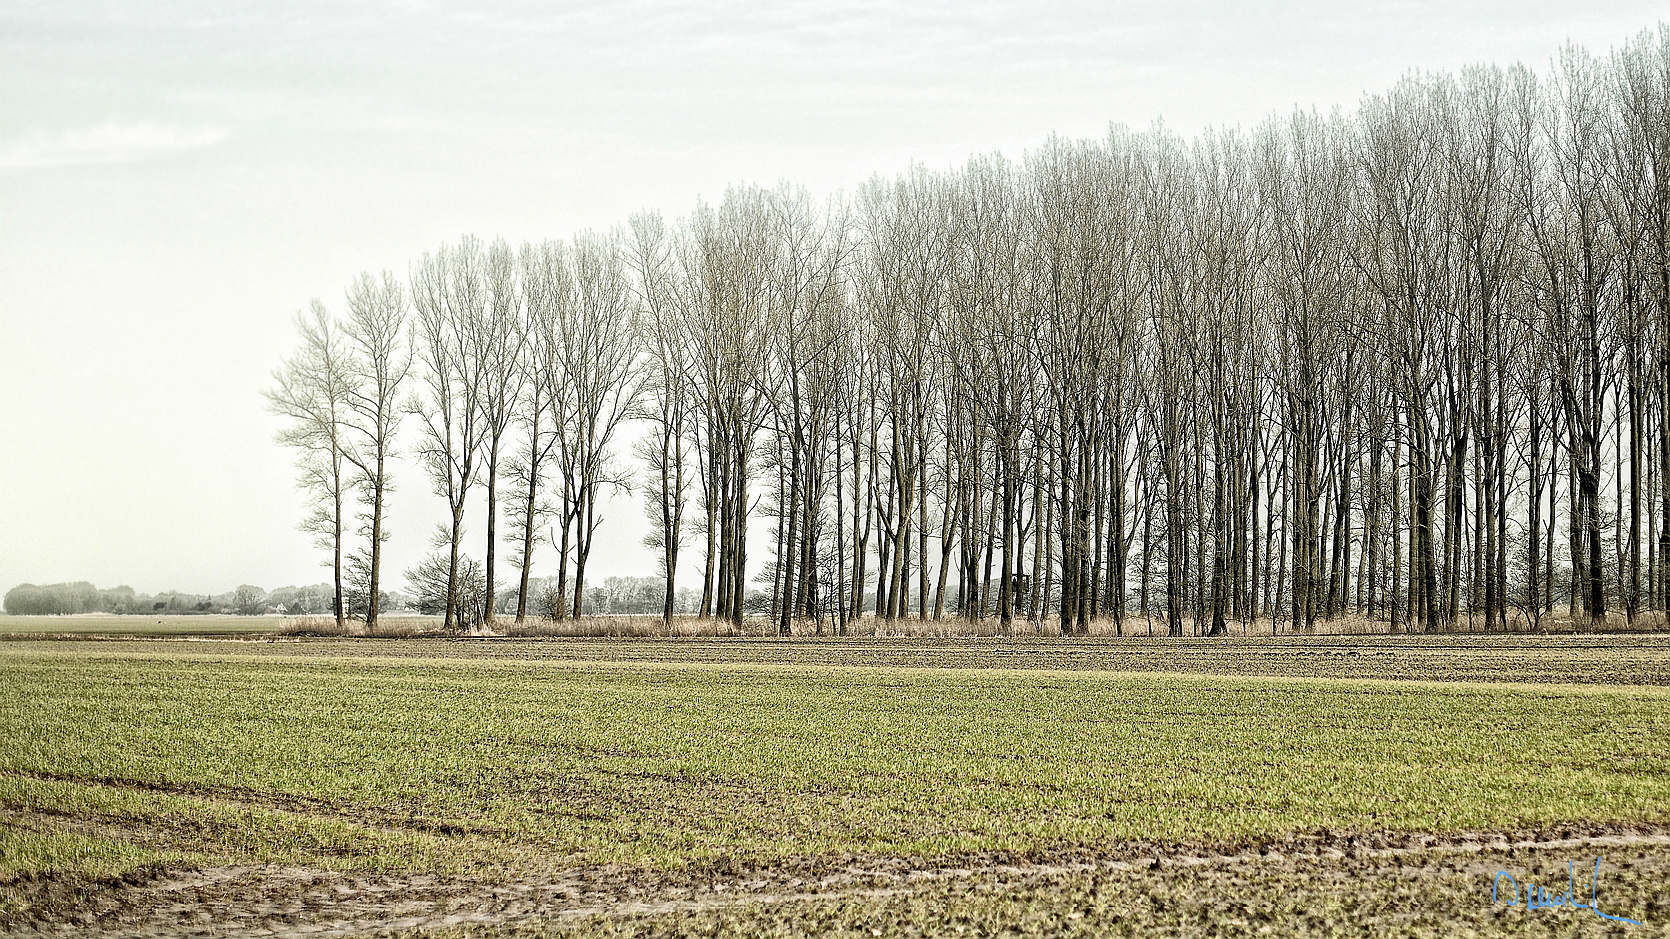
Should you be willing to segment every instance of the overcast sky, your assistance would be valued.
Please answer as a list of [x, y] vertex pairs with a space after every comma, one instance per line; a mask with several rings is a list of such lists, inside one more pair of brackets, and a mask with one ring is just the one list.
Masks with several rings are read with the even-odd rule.
[[[1102, 136], [1111, 121], [1146, 129], [1157, 119], [1188, 137], [1211, 125], [1248, 125], [1295, 106], [1348, 109], [1408, 71], [1523, 61], [1543, 70], [1567, 39], [1601, 53], [1659, 20], [1663, 6], [1649, 2], [1339, 3], [443, 3], [5, 2], [0, 14], [0, 585], [87, 578], [99, 585], [209, 592], [325, 580], [319, 553], [295, 526], [303, 505], [260, 390], [296, 342], [291, 317], [315, 296], [340, 311], [343, 286], [360, 270], [396, 270], [464, 232], [518, 242], [613, 226], [643, 207], [678, 216], [733, 183], [790, 180], [825, 194], [918, 161], [942, 169], [994, 148], [1017, 157], [1049, 135]], [[414, 467], [399, 476], [389, 557], [394, 587], [423, 552], [443, 507]], [[636, 504], [610, 505], [592, 575], [653, 573]]]

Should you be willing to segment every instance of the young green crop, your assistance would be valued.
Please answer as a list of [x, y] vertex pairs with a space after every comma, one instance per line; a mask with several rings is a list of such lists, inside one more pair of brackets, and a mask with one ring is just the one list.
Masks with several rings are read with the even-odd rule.
[[618, 862], [655, 868], [857, 854], [933, 857], [991, 851], [1019, 855], [1108, 850], [1130, 840], [1246, 842], [1312, 830], [1441, 831], [1670, 820], [1670, 693], [1660, 689], [1260, 678], [988, 669], [656, 664], [171, 653], [157, 643], [135, 651], [14, 643], [0, 648], [0, 881], [29, 871], [104, 875], [154, 861], [298, 863], [333, 868], [485, 873]]

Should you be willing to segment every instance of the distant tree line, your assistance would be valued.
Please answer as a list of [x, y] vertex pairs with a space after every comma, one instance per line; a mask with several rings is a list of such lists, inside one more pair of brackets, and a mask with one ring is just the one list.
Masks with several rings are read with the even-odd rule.
[[[1082, 634], [1093, 619], [1159, 615], [1168, 634], [1211, 633], [1264, 616], [1291, 630], [1354, 613], [1412, 631], [1540, 625], [1559, 605], [1588, 627], [1618, 607], [1629, 621], [1670, 601], [1670, 31], [1661, 25], [1601, 59], [1569, 46], [1546, 76], [1522, 66], [1410, 77], [1347, 114], [1298, 113], [1193, 139], [1115, 127], [1103, 140], [1051, 140], [1017, 164], [994, 154], [941, 174], [920, 167], [820, 205], [795, 187], [739, 187], [674, 223], [643, 213], [611, 233], [516, 247], [466, 238], [416, 262], [407, 281], [363, 276], [349, 292], [344, 326], [318, 307], [279, 383], [321, 512], [311, 523], [341, 560], [346, 495], [360, 500], [358, 576], [374, 585], [396, 383], [411, 370], [414, 387], [398, 408], [419, 423], [418, 459], [450, 509], [434, 557], [410, 577], [417, 595], [456, 627], [494, 619], [500, 512], [508, 522], [517, 620], [532, 609], [531, 557], [543, 539], [559, 548], [551, 613], [582, 616], [598, 498], [613, 487], [641, 489], [660, 569], [662, 615], [672, 616], [683, 549], [693, 546], [701, 583], [695, 614], [739, 620], [749, 609], [749, 552], [764, 556], [755, 604], [787, 633], [798, 620], [844, 632], [859, 615], [1020, 619]], [[479, 564], [463, 545], [466, 498], [486, 494], [486, 544]], [[643, 431], [626, 465], [617, 440], [627, 420]], [[770, 529], [763, 547], [748, 537], [756, 517]]]
[[[138, 593], [128, 586], [100, 589], [87, 581], [44, 585], [21, 584], [6, 592], [3, 603], [4, 612], [13, 615], [68, 615], [102, 613], [132, 615], [154, 614], [159, 615], [222, 614], [255, 615], [278, 612], [294, 615], [317, 615], [331, 613], [335, 602], [334, 588], [329, 584], [282, 587], [269, 592], [252, 585], [244, 585], [220, 595], [197, 595], [168, 591], [155, 594]], [[405, 606], [404, 597], [385, 595], [385, 605]]]
[[[599, 615], [660, 615], [664, 613], [666, 584], [659, 576], [609, 576], [600, 583], [587, 587], [584, 608]], [[529, 579], [529, 612], [551, 619], [559, 619], [566, 615], [565, 595], [557, 577], [537, 577]], [[673, 607], [676, 615], [693, 615], [698, 612], [696, 592], [689, 588], [683, 588], [675, 592]], [[505, 616], [514, 616], [520, 597], [517, 591], [503, 590], [496, 597], [496, 613]]]
[[7, 592], [3, 602], [5, 613], [16, 615], [54, 615], [92, 613], [129, 613], [150, 612], [154, 603], [163, 603], [173, 613], [196, 612], [195, 606], [210, 599], [169, 593], [156, 598], [138, 594], [130, 587], [124, 586], [102, 590], [87, 582], [74, 582], [45, 585], [19, 584]]

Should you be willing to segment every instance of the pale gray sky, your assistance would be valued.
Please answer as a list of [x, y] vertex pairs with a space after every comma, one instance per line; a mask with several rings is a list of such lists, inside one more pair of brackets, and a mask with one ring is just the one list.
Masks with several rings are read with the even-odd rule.
[[[612, 226], [645, 206], [676, 217], [735, 182], [794, 181], [823, 194], [920, 161], [939, 169], [996, 148], [1016, 157], [1051, 134], [1101, 136], [1111, 120], [1144, 129], [1157, 118], [1188, 137], [1209, 125], [1252, 125], [1273, 111], [1352, 105], [1410, 70], [1447, 70], [1477, 62], [1546, 64], [1568, 38], [1600, 54], [1664, 16], [1650, 2], [1160, 3], [472, 3], [28, 2], [0, 2], [0, 538], [0, 592], [17, 583], [88, 579], [100, 585], [217, 593], [244, 582], [270, 587], [323, 580], [318, 553], [294, 526], [302, 511], [289, 452], [279, 449], [260, 391], [295, 341], [291, 317], [315, 295], [340, 311], [342, 289], [358, 270], [396, 270], [465, 232], [517, 242]], [[398, 586], [443, 511], [415, 467], [400, 476], [389, 561]], [[636, 504], [614, 505], [591, 570], [598, 577], [652, 572]]]

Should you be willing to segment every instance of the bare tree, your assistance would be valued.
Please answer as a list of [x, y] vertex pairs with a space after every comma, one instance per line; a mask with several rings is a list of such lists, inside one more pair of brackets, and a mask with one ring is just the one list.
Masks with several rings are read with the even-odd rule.
[[346, 358], [346, 427], [349, 444], [342, 453], [358, 472], [356, 483], [368, 511], [362, 531], [368, 542], [363, 557], [366, 578], [364, 620], [367, 633], [375, 630], [380, 610], [382, 545], [389, 535], [385, 530], [386, 496], [392, 489], [389, 467], [402, 414], [398, 397], [414, 357], [404, 338], [407, 307], [405, 290], [392, 274], [385, 271], [379, 280], [363, 273], [347, 290], [348, 318], [344, 328], [350, 353]]
[[[943, 174], [918, 166], [820, 206], [794, 187], [737, 187], [674, 225], [638, 215], [626, 233], [522, 250], [465, 240], [414, 267], [412, 343], [422, 363], [423, 462], [453, 512], [425, 581], [457, 584], [465, 498], [485, 482], [488, 516], [483, 592], [492, 595], [499, 477], [512, 481], [522, 617], [543, 522], [557, 551], [559, 607], [578, 616], [606, 490], [642, 480], [670, 618], [685, 541], [702, 551], [700, 613], [739, 622], [747, 612], [769, 612], [779, 632], [830, 615], [844, 634], [872, 610], [880, 620], [955, 614], [1076, 634], [1155, 610], [1163, 579], [1166, 632], [1218, 634], [1268, 616], [1272, 628], [1309, 631], [1328, 618], [1360, 613], [1408, 631], [1478, 628], [1544, 627], [1558, 599], [1581, 628], [1601, 628], [1615, 607], [1632, 623], [1670, 603], [1670, 32], [1661, 26], [1602, 60], [1568, 48], [1545, 80], [1524, 67], [1412, 76], [1346, 114], [1295, 113], [1246, 135], [1214, 131], [1194, 141], [1115, 128], [1100, 141], [1051, 140], [1014, 165], [994, 154]], [[330, 324], [320, 318], [280, 389], [304, 454], [327, 542], [340, 539], [342, 486], [361, 485], [373, 546], [381, 539], [387, 392], [373, 360], [400, 357], [372, 325], [356, 326], [333, 379], [318, 369]], [[358, 281], [349, 303], [396, 323], [397, 288]], [[649, 427], [633, 466], [614, 459], [616, 429], [633, 418]], [[750, 525], [768, 519], [772, 543], [750, 569]], [[447, 623], [472, 622], [448, 588]]]
[[757, 439], [764, 422], [765, 406], [753, 376], [763, 363], [766, 338], [763, 325], [771, 256], [763, 192], [756, 189], [732, 189], [718, 210], [700, 205], [690, 220], [690, 245], [682, 267], [693, 292], [686, 319], [693, 350], [693, 371], [701, 416], [696, 429], [701, 456], [697, 470], [702, 508], [699, 524], [706, 541], [701, 613], [741, 622], [745, 612], [748, 521], [755, 507], [748, 499]]
[[497, 502], [502, 446], [521, 397], [521, 385], [524, 375], [522, 352], [529, 336], [523, 293], [518, 284], [517, 258], [502, 240], [496, 240], [487, 250], [484, 261], [486, 307], [480, 310], [481, 320], [470, 325], [474, 348], [470, 350], [480, 364], [479, 390], [474, 402], [483, 434], [484, 458], [482, 481], [486, 490], [486, 543], [484, 573], [489, 598], [483, 614], [484, 626], [492, 627], [498, 584], [495, 578]]
[[345, 469], [346, 422], [355, 392], [348, 361], [350, 355], [337, 323], [321, 302], [314, 300], [310, 308], [311, 317], [298, 314], [295, 321], [302, 338], [301, 348], [273, 372], [274, 387], [264, 391], [271, 411], [291, 421], [277, 436], [278, 443], [298, 449], [299, 485], [309, 496], [313, 508], [299, 527], [318, 536], [318, 545], [330, 552], [334, 591], [333, 614], [339, 625], [345, 622], [343, 533], [345, 527], [344, 504], [351, 483]]
[[[548, 241], [538, 245], [524, 245], [520, 254], [520, 281], [523, 293], [524, 335], [516, 368], [521, 369], [519, 418], [527, 434], [524, 449], [508, 461], [506, 471], [515, 491], [510, 516], [518, 538], [510, 563], [519, 570], [516, 623], [524, 622], [528, 611], [533, 554], [540, 541], [539, 528], [544, 521], [563, 512], [544, 490], [553, 462], [567, 452], [569, 418], [574, 414], [573, 397], [563, 375], [563, 321], [570, 316], [575, 299], [573, 278], [564, 242]], [[566, 534], [562, 545], [566, 551], [567, 515], [562, 515]], [[553, 609], [564, 610], [567, 604], [558, 602]]]
[[653, 526], [645, 544], [658, 551], [665, 588], [662, 613], [664, 622], [671, 624], [680, 551], [688, 538], [685, 519], [690, 479], [694, 472], [693, 435], [695, 418], [695, 389], [691, 374], [691, 339], [685, 330], [690, 302], [687, 285], [681, 281], [673, 238], [658, 215], [644, 215], [631, 218], [631, 257], [638, 287], [638, 308], [635, 323], [647, 367], [639, 416], [650, 422], [652, 432], [639, 443], [638, 453], [647, 465], [645, 512]]
[[[419, 419], [423, 433], [416, 453], [435, 486], [436, 493], [447, 500], [451, 518], [436, 540], [447, 552], [444, 628], [450, 631], [481, 618], [478, 612], [460, 607], [467, 598], [459, 589], [459, 569], [465, 507], [470, 490], [478, 481], [488, 430], [483, 421], [480, 402], [489, 379], [491, 345], [481, 336], [488, 303], [484, 253], [478, 240], [467, 236], [457, 248], [443, 247], [433, 254], [426, 254], [413, 273], [412, 296], [416, 314], [411, 342], [422, 365], [422, 393], [409, 398], [408, 411]], [[489, 581], [484, 589], [490, 597], [493, 587]]]
[[572, 254], [576, 293], [570, 314], [560, 324], [562, 370], [573, 400], [573, 500], [569, 508], [577, 522], [573, 615], [578, 618], [583, 612], [585, 570], [600, 519], [596, 502], [608, 488], [631, 488], [630, 474], [614, 465], [612, 442], [616, 430], [631, 415], [641, 387], [637, 374], [638, 344], [630, 326], [632, 298], [626, 265], [616, 237], [589, 235], [576, 238]]

